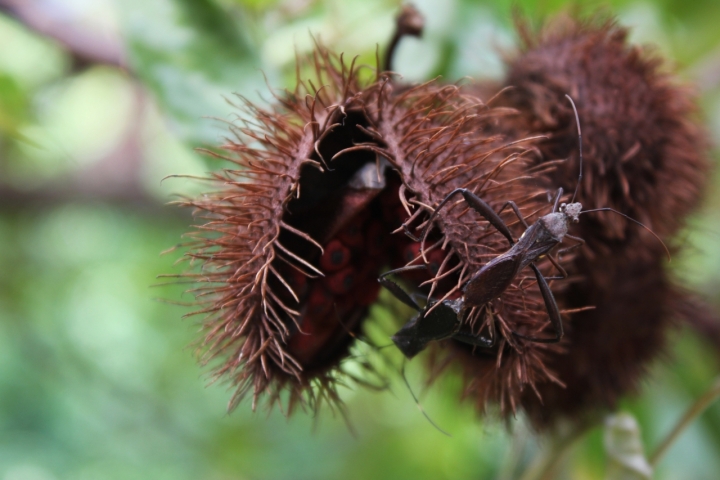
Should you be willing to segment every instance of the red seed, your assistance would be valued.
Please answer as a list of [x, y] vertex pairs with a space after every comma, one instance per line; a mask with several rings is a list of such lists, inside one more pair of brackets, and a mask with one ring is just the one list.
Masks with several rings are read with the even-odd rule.
[[433, 276], [437, 274], [439, 270], [440, 266], [444, 260], [446, 256], [446, 252], [438, 248], [426, 254], [428, 261], [428, 272]]
[[353, 292], [337, 297], [334, 309], [337, 316], [335, 320], [337, 324], [338, 323], [342, 323], [342, 319], [357, 305], [357, 292]]
[[302, 318], [317, 319], [323, 317], [329, 312], [330, 312], [333, 304], [334, 297], [326, 290], [321, 282], [315, 282], [309, 295], [304, 317]]
[[419, 242], [413, 242], [405, 247], [403, 251], [403, 258], [406, 263], [408, 263], [415, 259], [420, 255], [420, 251], [421, 245]]
[[375, 302], [379, 294], [380, 289], [380, 285], [376, 278], [371, 280], [369, 280], [358, 287], [358, 295], [356, 299], [358, 305], [363, 306], [369, 306]]
[[[407, 265], [407, 264], [420, 256], [420, 242], [414, 242], [405, 246], [403, 250], [403, 258], [404, 262], [403, 266]], [[420, 283], [430, 278], [428, 269], [418, 269], [405, 272], [402, 273], [402, 276], [412, 283]], [[423, 265], [422, 259], [414, 261], [412, 265]]]
[[350, 263], [351, 257], [351, 251], [338, 239], [333, 239], [328, 243], [320, 260], [320, 265], [324, 272], [333, 272], [342, 269]]
[[349, 266], [324, 278], [323, 283], [328, 290], [333, 294], [340, 295], [350, 292], [355, 285], [358, 277], [356, 269], [352, 266]]
[[406, 209], [400, 204], [394, 206], [383, 209], [383, 219], [390, 227], [393, 230], [399, 227], [408, 217]]
[[[289, 351], [299, 360], [305, 362], [309, 362], [335, 332], [335, 328], [329, 328], [318, 325], [311, 321], [307, 321], [302, 324], [302, 332], [296, 332], [291, 338], [288, 343]], [[320, 319], [320, 324], [327, 324], [326, 317], [329, 318], [329, 315]]]

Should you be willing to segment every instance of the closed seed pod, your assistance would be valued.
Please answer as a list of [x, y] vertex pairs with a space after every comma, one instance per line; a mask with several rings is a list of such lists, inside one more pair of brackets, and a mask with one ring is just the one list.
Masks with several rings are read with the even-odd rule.
[[[691, 88], [680, 83], [660, 56], [646, 48], [627, 45], [628, 31], [611, 20], [592, 19], [583, 21], [561, 16], [534, 34], [526, 25], [519, 24], [519, 31], [524, 43], [521, 53], [510, 61], [506, 84], [512, 87], [504, 97], [512, 107], [523, 112], [518, 118], [527, 131], [546, 134], [548, 138], [537, 144], [543, 161], [568, 159], [550, 178], [551, 185], [575, 190], [579, 167], [576, 129], [573, 112], [564, 96], [568, 93], [575, 101], [582, 124], [584, 164], [580, 197], [586, 209], [611, 207], [642, 222], [663, 238], [676, 233], [689, 213], [695, 209], [702, 194], [709, 168], [707, 135], [697, 122], [697, 110]], [[588, 233], [588, 241], [607, 243], [611, 240], [624, 241], [647, 233], [617, 216], [604, 214], [581, 222], [581, 228]]]
[[[505, 95], [506, 104], [521, 111], [514, 128], [549, 136], [537, 144], [540, 163], [568, 158], [548, 175], [547, 184], [575, 190], [579, 168], [577, 138], [572, 110], [563, 97], [569, 93], [577, 105], [582, 126], [584, 163], [578, 198], [585, 209], [611, 207], [642, 222], [668, 242], [701, 200], [709, 170], [707, 136], [696, 120], [696, 109], [690, 89], [676, 80], [658, 54], [626, 43], [628, 31], [610, 20], [594, 19], [583, 21], [561, 16], [535, 33], [522, 24], [519, 29], [524, 45], [518, 55], [510, 60], [506, 85], [514, 87]], [[577, 280], [557, 298], [566, 309], [593, 305], [595, 309], [573, 314], [567, 334], [567, 353], [548, 356], [548, 362], [566, 388], [547, 382], [538, 386], [543, 402], [527, 394], [522, 402], [537, 427], [549, 427], [562, 417], [578, 419], [613, 408], [622, 395], [636, 390], [651, 361], [662, 353], [668, 331], [682, 313], [677, 306], [686, 304], [686, 294], [672, 284], [664, 267], [665, 250], [648, 232], [612, 213], [585, 214], [574, 232], [587, 242], [567, 268]]]

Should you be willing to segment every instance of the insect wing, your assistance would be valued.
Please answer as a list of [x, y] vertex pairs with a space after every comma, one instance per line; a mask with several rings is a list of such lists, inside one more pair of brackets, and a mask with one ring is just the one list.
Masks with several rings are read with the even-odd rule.
[[492, 260], [482, 268], [467, 282], [463, 288], [464, 299], [466, 306], [474, 307], [482, 306], [493, 300], [502, 294], [510, 285], [517, 274], [521, 260], [519, 256], [511, 254], [512, 250], [507, 254], [501, 255]]

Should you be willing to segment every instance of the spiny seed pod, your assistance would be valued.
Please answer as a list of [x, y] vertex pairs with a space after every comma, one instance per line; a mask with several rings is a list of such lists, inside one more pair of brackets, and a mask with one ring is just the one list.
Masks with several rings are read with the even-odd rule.
[[[573, 112], [564, 96], [568, 93], [575, 101], [582, 124], [585, 165], [580, 193], [585, 208], [611, 207], [640, 221], [662, 237], [674, 234], [682, 226], [687, 215], [697, 206], [708, 170], [708, 139], [695, 120], [697, 109], [690, 89], [678, 83], [660, 57], [647, 50], [627, 44], [627, 30], [610, 21], [589, 20], [584, 22], [561, 16], [534, 35], [527, 26], [520, 24], [519, 31], [525, 44], [521, 54], [510, 62], [506, 85], [513, 87], [504, 98], [510, 98], [510, 105], [522, 111], [520, 118], [528, 131], [545, 133], [550, 137], [538, 144], [543, 160], [569, 159], [551, 178], [551, 184], [573, 190], [577, 184], [578, 160], [577, 136]], [[645, 236], [646, 232], [614, 215], [602, 214], [582, 223], [590, 241], [598, 239], [605, 243], [611, 240], [625, 241], [629, 237]]]
[[[402, 184], [398, 192], [400, 202], [405, 211], [403, 225], [410, 231], [420, 231], [437, 205], [455, 188], [466, 188], [482, 198], [497, 210], [508, 200], [514, 200], [527, 220], [533, 222], [541, 210], [548, 208], [546, 192], [531, 185], [533, 180], [552, 166], [530, 168], [533, 138], [507, 138], [497, 133], [497, 123], [516, 112], [502, 108], [492, 108], [475, 97], [465, 95], [458, 87], [429, 84], [395, 93], [393, 84], [387, 79], [375, 87], [375, 101], [368, 101], [374, 144], [354, 146], [375, 152], [389, 161], [399, 174]], [[536, 382], [557, 381], [543, 361], [547, 351], [561, 351], [560, 346], [536, 343], [515, 336], [512, 331], [529, 336], [547, 335], [548, 316], [539, 290], [531, 273], [521, 272], [511, 287], [497, 299], [471, 311], [464, 321], [474, 333], [487, 333], [491, 326], [498, 329], [496, 346], [489, 350], [456, 344], [458, 351], [450, 356], [466, 358], [469, 369], [477, 375], [468, 388], [483, 390], [482, 406], [487, 402], [498, 403], [505, 414], [514, 411], [521, 394], [534, 388]], [[507, 239], [476, 212], [460, 202], [446, 205], [437, 215], [437, 230], [432, 233], [423, 258], [419, 243], [406, 244], [404, 260], [408, 265], [430, 264], [432, 274], [423, 278], [407, 275], [414, 287], [424, 279], [428, 298], [442, 300], [459, 296], [461, 286], [488, 261], [510, 248]], [[450, 362], [441, 355], [435, 355], [435, 375]], [[509, 226], [519, 223], [512, 213], [505, 211], [501, 215]]]
[[[523, 112], [514, 128], [549, 135], [537, 145], [543, 162], [568, 158], [548, 177], [550, 185], [572, 191], [576, 185], [579, 166], [577, 140], [573, 113], [563, 95], [571, 94], [578, 108], [582, 126], [584, 155], [583, 180], [578, 196], [585, 209], [611, 207], [640, 221], [666, 240], [678, 230], [701, 198], [708, 175], [707, 138], [694, 119], [696, 111], [689, 89], [677, 83], [659, 57], [641, 48], [627, 45], [627, 30], [610, 21], [579, 21], [563, 17], [549, 24], [536, 35], [522, 25], [520, 31], [525, 44], [519, 55], [510, 62], [506, 85], [514, 87], [506, 96], [508, 105]], [[577, 279], [557, 300], [567, 308], [595, 306], [594, 310], [573, 314], [567, 338], [567, 353], [549, 357], [549, 364], [567, 388], [548, 383], [538, 386], [543, 403], [526, 394], [522, 404], [538, 427], [550, 426], [560, 417], [580, 418], [613, 407], [621, 395], [635, 390], [650, 361], [662, 352], [667, 331], [674, 321], [676, 306], [684, 304], [684, 294], [672, 285], [664, 268], [664, 249], [646, 231], [612, 213], [592, 213], [584, 216], [574, 232], [587, 242], [568, 269]]]
[[[244, 114], [242, 124], [231, 128], [235, 138], [224, 145], [225, 154], [211, 153], [236, 165], [211, 175], [219, 190], [181, 204], [195, 209], [196, 218], [201, 220], [187, 257], [202, 264], [202, 271], [185, 275], [204, 285], [193, 290], [201, 307], [195, 314], [204, 314], [203, 362], [215, 361], [214, 377], [230, 382], [236, 389], [228, 408], [233, 409], [250, 390], [253, 395], [253, 409], [261, 395], [267, 395], [269, 405], [280, 401], [281, 391], [288, 390], [288, 414], [296, 404], [305, 402], [315, 409], [322, 400], [339, 403], [335, 387], [337, 366], [347, 353], [354, 336], [379, 290], [376, 280], [381, 266], [388, 262], [384, 231], [390, 231], [382, 223], [380, 191], [367, 168], [374, 174], [375, 154], [363, 150], [347, 151], [351, 146], [373, 140], [363, 129], [369, 126], [356, 68], [319, 46], [308, 65], [314, 69], [314, 79], [299, 82], [294, 92], [275, 96], [276, 104], [264, 109], [243, 100]], [[334, 159], [341, 150], [347, 150], [341, 158]], [[365, 232], [375, 232], [370, 239]]]

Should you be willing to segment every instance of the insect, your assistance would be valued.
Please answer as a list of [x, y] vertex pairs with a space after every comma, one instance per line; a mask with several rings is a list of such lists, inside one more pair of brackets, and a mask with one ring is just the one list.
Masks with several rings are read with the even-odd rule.
[[414, 299], [397, 284], [385, 277], [390, 275], [418, 269], [425, 269], [427, 265], [415, 265], [386, 272], [379, 277], [378, 281], [402, 302], [418, 311], [417, 315], [404, 325], [392, 338], [394, 342], [407, 358], [412, 358], [426, 347], [429, 342], [451, 338], [473, 345], [485, 348], [491, 348], [494, 344], [494, 332], [491, 332], [491, 337], [487, 338], [467, 332], [461, 332], [463, 303], [462, 299], [450, 300], [445, 300], [441, 302], [429, 301], [425, 308], [421, 308]]
[[[461, 287], [462, 297], [456, 300], [444, 300], [439, 304], [431, 300], [424, 309], [420, 309], [416, 302], [396, 284], [386, 279], [388, 275], [406, 271], [413, 267], [405, 267], [387, 272], [379, 278], [380, 283], [387, 288], [400, 300], [419, 311], [418, 315], [405, 324], [392, 338], [394, 342], [407, 358], [413, 357], [431, 341], [451, 338], [485, 348], [493, 348], [495, 341], [493, 322], [490, 322], [490, 338], [460, 331], [465, 312], [472, 308], [482, 307], [500, 296], [511, 284], [521, 270], [528, 266], [533, 270], [555, 335], [548, 337], [527, 336], [514, 331], [513, 335], [536, 343], [557, 343], [563, 336], [562, 319], [555, 299], [547, 280], [567, 278], [567, 272], [550, 253], [556, 247], [567, 237], [578, 242], [570, 247], [558, 250], [556, 255], [561, 255], [582, 246], [585, 242], [580, 238], [568, 234], [570, 222], [577, 223], [581, 213], [611, 211], [620, 215], [650, 231], [663, 245], [669, 257], [669, 251], [660, 238], [643, 224], [609, 207], [583, 211], [581, 203], [575, 201], [582, 176], [582, 138], [578, 112], [570, 96], [566, 95], [574, 110], [578, 133], [580, 174], [570, 203], [559, 203], [564, 189], [559, 188], [554, 198], [552, 211], [529, 226], [514, 201], [507, 201], [497, 213], [483, 200], [467, 189], [459, 188], [452, 191], [444, 198], [430, 216], [420, 238], [422, 258], [427, 262], [424, 252], [424, 243], [435, 219], [440, 211], [454, 196], [461, 194], [466, 204], [483, 217], [509, 241], [510, 249], [494, 258], [483, 266]], [[508, 227], [499, 215], [509, 205], [525, 229], [518, 241], [514, 240]], [[545, 255], [561, 275], [545, 278], [534, 263]]]

